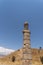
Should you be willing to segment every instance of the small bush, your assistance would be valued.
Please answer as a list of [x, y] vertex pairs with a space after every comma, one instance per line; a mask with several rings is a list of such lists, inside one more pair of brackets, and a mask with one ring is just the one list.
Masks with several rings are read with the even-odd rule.
[[12, 57], [12, 62], [16, 61], [15, 60], [15, 56]]
[[40, 59], [43, 65], [43, 57], [40, 57]]

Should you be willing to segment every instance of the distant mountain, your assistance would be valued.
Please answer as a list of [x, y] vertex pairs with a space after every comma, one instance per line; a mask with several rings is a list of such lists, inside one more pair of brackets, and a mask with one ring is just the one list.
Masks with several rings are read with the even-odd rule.
[[0, 57], [2, 57], [11, 53], [12, 52], [16, 51], [15, 50], [9, 49], [2, 47], [0, 47]]
[[7, 55], [0, 54], [0, 58], [2, 58]]

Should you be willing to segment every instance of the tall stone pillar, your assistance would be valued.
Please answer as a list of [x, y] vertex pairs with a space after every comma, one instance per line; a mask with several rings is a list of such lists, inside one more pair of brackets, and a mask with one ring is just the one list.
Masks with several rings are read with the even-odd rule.
[[26, 21], [24, 24], [23, 37], [23, 52], [22, 61], [22, 65], [31, 65], [31, 61], [32, 59], [31, 54], [31, 50], [30, 37], [30, 32], [28, 28], [29, 25]]

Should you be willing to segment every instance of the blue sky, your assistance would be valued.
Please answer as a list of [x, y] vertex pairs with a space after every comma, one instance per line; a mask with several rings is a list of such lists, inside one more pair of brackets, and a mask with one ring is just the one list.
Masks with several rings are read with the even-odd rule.
[[22, 47], [23, 41], [23, 36], [22, 32], [24, 23], [26, 21], [28, 21], [30, 30], [31, 32], [31, 47], [35, 48], [39, 48], [41, 46], [43, 49], [43, 0], [0, 0], [0, 45], [1, 47], [10, 48], [16, 50]]

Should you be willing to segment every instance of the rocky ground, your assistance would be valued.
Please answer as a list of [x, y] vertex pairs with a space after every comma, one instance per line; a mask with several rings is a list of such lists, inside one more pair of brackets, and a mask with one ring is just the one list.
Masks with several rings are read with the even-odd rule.
[[[15, 52], [1, 59], [0, 57], [0, 65], [22, 65], [21, 59], [22, 57], [22, 49], [20, 49]], [[43, 48], [42, 50], [36, 49], [32, 49], [32, 65], [43, 65], [41, 61], [40, 57], [43, 57]], [[15, 61], [13, 63], [12, 60], [12, 56], [15, 56]]]

